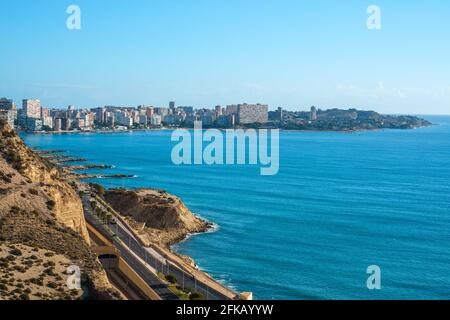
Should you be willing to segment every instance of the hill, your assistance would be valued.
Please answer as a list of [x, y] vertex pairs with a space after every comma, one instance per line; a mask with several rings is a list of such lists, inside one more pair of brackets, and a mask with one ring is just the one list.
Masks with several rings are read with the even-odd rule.
[[[100, 263], [90, 248], [90, 241], [85, 222], [81, 200], [72, 186], [65, 181], [56, 166], [43, 159], [26, 145], [6, 123], [0, 121], [0, 291], [0, 299], [77, 299], [81, 297], [93, 299], [114, 299], [120, 295], [110, 284]], [[68, 275], [66, 271], [68, 265], [78, 265], [82, 271], [83, 289], [75, 292], [66, 286]]]

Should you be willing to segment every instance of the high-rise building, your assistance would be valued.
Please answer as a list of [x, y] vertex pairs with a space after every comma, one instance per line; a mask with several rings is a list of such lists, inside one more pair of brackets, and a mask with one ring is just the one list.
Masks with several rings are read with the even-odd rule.
[[176, 105], [175, 101], [170, 101], [169, 104], [169, 108], [172, 110], [174, 110], [176, 106]]
[[95, 120], [100, 123], [105, 123], [106, 121], [106, 109], [100, 107], [92, 110], [94, 112], [95, 116]]
[[235, 116], [238, 112], [238, 105], [228, 105], [226, 108], [226, 115], [230, 115], [235, 114]]
[[22, 106], [24, 114], [25, 117], [30, 118], [39, 119], [41, 116], [41, 105], [40, 100], [26, 99], [24, 99], [23, 102]]
[[316, 121], [317, 119], [317, 108], [314, 106], [311, 107], [310, 120], [312, 121]]
[[233, 126], [233, 123], [234, 115], [221, 115], [217, 118], [216, 122], [217, 126], [221, 128], [228, 128]]
[[283, 110], [280, 106], [277, 110], [278, 115], [279, 117], [279, 121], [283, 121]]
[[268, 121], [268, 105], [256, 104], [239, 104], [238, 107], [238, 117], [237, 119], [239, 124], [265, 123], [269, 122]]
[[16, 110], [16, 107], [13, 101], [13, 100], [5, 98], [1, 98], [0, 101], [0, 110], [5, 110], [9, 111], [12, 110]]
[[54, 123], [54, 127], [53, 127], [55, 131], [61, 131], [62, 129], [62, 119], [60, 118], [56, 118], [58, 119], [55, 119]]
[[41, 131], [43, 128], [43, 122], [41, 119], [29, 117], [27, 120], [26, 126], [28, 130], [33, 131]]
[[208, 127], [212, 126], [215, 120], [213, 114], [209, 113], [204, 113], [201, 118], [202, 124], [204, 127]]
[[222, 115], [222, 107], [218, 105], [218, 106], [215, 107], [216, 118], [217, 117], [218, 117]]
[[95, 114], [91, 112], [87, 112], [84, 116], [86, 129], [88, 130], [93, 128], [94, 124], [95, 116]]
[[113, 115], [115, 115], [115, 122], [119, 125], [130, 127], [133, 126], [134, 121], [132, 117], [126, 112], [124, 111], [119, 111], [121, 112], [117, 112]]
[[115, 116], [114, 113], [110, 112], [109, 111], [106, 115], [106, 123], [108, 127], [113, 128], [116, 124], [115, 120]]
[[139, 118], [139, 124], [141, 125], [145, 125], [146, 127], [148, 120], [148, 119], [147, 115], [140, 115]]
[[146, 110], [146, 114], [148, 118], [151, 118], [153, 116], [154, 112], [154, 108], [152, 107], [148, 107]]
[[150, 121], [152, 126], [160, 126], [162, 122], [162, 117], [159, 115], [155, 114], [151, 117]]
[[184, 120], [184, 125], [188, 127], [193, 127], [195, 122], [197, 119], [197, 118], [194, 114], [190, 114], [186, 116]]
[[53, 118], [50, 116], [44, 116], [43, 118], [42, 116], [43, 126], [51, 128], [53, 128]]
[[161, 108], [154, 108], [154, 112], [158, 115], [162, 116], [163, 117], [169, 114], [169, 109], [167, 108], [163, 108], [159, 107]]
[[70, 118], [65, 118], [63, 122], [63, 130], [69, 130], [73, 129], [74, 125], [74, 120]]
[[43, 119], [45, 118], [43, 117], [47, 117], [50, 116], [50, 109], [42, 107], [41, 108], [41, 114], [40, 118]]

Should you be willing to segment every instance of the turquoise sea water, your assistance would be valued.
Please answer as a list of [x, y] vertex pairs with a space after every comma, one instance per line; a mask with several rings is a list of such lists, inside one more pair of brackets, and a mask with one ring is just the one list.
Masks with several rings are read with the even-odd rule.
[[[238, 291], [253, 291], [256, 299], [427, 299], [450, 298], [450, 117], [426, 117], [440, 126], [404, 131], [389, 130], [348, 134], [323, 132], [282, 132], [280, 139], [280, 173], [275, 176], [260, 176], [258, 166], [176, 166], [171, 163], [170, 153], [173, 145], [168, 131], [96, 134], [22, 135], [29, 145], [50, 149], [66, 149], [70, 155], [88, 158], [92, 163], [114, 164], [115, 169], [92, 172], [135, 174], [139, 178], [122, 180], [99, 180], [108, 187], [149, 187], [162, 188], [182, 198], [193, 211], [219, 225], [217, 232], [196, 236], [176, 246], [178, 252], [192, 256], [201, 268]], [[369, 291], [366, 286], [368, 265], [379, 265], [382, 273], [382, 290]]]

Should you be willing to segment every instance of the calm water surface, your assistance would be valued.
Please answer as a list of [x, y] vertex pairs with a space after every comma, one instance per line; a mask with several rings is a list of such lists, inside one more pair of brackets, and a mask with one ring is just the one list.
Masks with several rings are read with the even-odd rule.
[[[450, 298], [450, 129], [450, 117], [427, 117], [439, 126], [415, 130], [397, 131], [392, 130], [349, 134], [310, 132], [281, 132], [280, 153], [280, 173], [275, 176], [261, 176], [256, 166], [173, 166], [170, 156], [172, 144], [169, 131], [98, 134], [23, 135], [29, 145], [50, 149], [66, 149], [70, 155], [88, 158], [91, 162], [115, 165], [115, 169], [89, 172], [132, 174], [139, 178], [122, 180], [104, 179], [100, 182], [109, 187], [149, 187], [162, 188], [182, 198], [194, 212], [218, 224], [218, 232], [193, 237], [175, 247], [178, 252], [192, 256], [201, 268], [238, 291], [253, 291], [257, 299], [385, 299]], [[368, 265], [379, 265], [382, 271], [382, 290], [370, 292], [366, 286]]]

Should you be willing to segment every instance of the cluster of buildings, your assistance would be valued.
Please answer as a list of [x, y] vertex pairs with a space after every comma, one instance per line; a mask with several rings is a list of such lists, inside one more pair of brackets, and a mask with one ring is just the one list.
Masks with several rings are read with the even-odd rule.
[[269, 114], [268, 105], [258, 104], [245, 104], [229, 105], [225, 107], [217, 106], [213, 109], [195, 109], [190, 106], [176, 106], [175, 102], [170, 102], [168, 107], [139, 106], [131, 107], [106, 106], [97, 108], [85, 109], [77, 109], [71, 105], [65, 109], [51, 109], [42, 106], [40, 100], [26, 99], [22, 100], [22, 109], [17, 109], [14, 101], [4, 98], [0, 98], [0, 118], [8, 122], [11, 126], [21, 130], [32, 131], [69, 131], [74, 130], [87, 131], [99, 129], [109, 130], [124, 130], [132, 128], [188, 127], [193, 127], [195, 122], [200, 121], [204, 127], [230, 128], [240, 125], [257, 124], [266, 124], [269, 120]]

